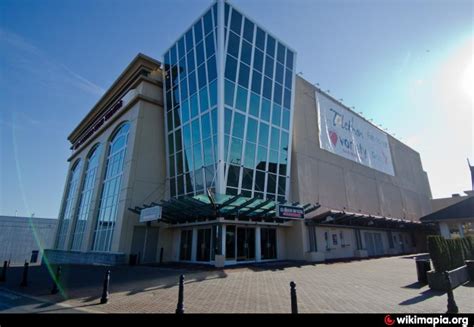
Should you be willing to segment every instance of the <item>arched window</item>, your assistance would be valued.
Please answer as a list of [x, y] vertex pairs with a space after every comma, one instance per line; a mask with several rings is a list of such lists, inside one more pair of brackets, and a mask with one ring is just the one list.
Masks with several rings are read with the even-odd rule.
[[78, 185], [81, 168], [81, 164], [80, 160], [77, 160], [70, 172], [66, 198], [63, 209], [62, 218], [60, 222], [59, 232], [58, 236], [57, 249], [67, 250], [66, 238], [69, 227], [73, 214], [73, 206], [75, 202], [77, 196], [77, 192], [76, 192]]
[[90, 206], [94, 190], [96, 175], [101, 152], [101, 145], [97, 144], [91, 151], [88, 156], [85, 169], [86, 169], [81, 195], [79, 208], [75, 226], [71, 232], [73, 236], [72, 246], [71, 250], [80, 250], [83, 242], [85, 229], [87, 221], [91, 208]]
[[109, 148], [108, 153], [106, 170], [103, 184], [98, 217], [94, 235], [93, 251], [110, 251], [111, 247], [114, 229], [117, 217], [118, 200], [120, 193], [124, 161], [127, 145], [130, 123], [125, 123], [117, 130], [109, 143]]

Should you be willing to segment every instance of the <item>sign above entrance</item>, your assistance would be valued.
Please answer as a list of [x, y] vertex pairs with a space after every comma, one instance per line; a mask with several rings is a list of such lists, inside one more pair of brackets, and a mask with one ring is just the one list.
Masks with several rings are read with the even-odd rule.
[[160, 206], [152, 206], [154, 207], [145, 208], [141, 210], [140, 215], [140, 222], [146, 222], [151, 221], [160, 220], [162, 216], [162, 207]]
[[275, 208], [276, 214], [278, 218], [295, 219], [304, 219], [304, 211], [305, 211], [303, 207], [293, 206], [287, 205], [277, 204]]

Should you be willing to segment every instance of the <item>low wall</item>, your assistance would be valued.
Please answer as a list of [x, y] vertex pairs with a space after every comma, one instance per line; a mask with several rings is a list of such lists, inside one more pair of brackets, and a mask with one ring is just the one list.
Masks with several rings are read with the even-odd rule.
[[70, 264], [93, 265], [119, 265], [126, 264], [126, 259], [125, 254], [121, 253], [90, 252], [70, 251], [46, 249], [43, 256], [47, 259], [49, 263], [54, 264]]

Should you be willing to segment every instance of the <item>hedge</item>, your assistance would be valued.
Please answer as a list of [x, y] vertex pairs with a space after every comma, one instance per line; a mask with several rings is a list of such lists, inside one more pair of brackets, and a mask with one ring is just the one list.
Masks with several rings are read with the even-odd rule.
[[441, 236], [428, 236], [428, 250], [436, 272], [442, 272], [452, 270], [464, 265], [464, 260], [474, 260], [474, 238], [470, 237], [454, 239], [446, 239]]

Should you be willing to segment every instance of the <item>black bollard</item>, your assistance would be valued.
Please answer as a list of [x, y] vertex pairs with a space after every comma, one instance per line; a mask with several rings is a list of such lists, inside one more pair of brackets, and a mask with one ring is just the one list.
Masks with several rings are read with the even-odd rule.
[[103, 304], [107, 303], [108, 301], [109, 292], [108, 291], [110, 279], [110, 270], [107, 270], [105, 274], [104, 280], [103, 283], [103, 290], [101, 298], [100, 303]]
[[8, 264], [8, 262], [6, 261], [4, 261], [2, 272], [1, 276], [0, 277], [0, 282], [5, 282], [6, 280], [6, 275]]
[[53, 287], [51, 291], [51, 294], [57, 294], [59, 291], [58, 285], [60, 280], [61, 272], [61, 266], [58, 266], [57, 269], [55, 277], [53, 279]]
[[179, 280], [179, 291], [178, 302], [176, 312], [176, 314], [184, 314], [184, 275], [180, 275]]
[[164, 251], [163, 247], [161, 247], [160, 254], [160, 261], [159, 261], [161, 265], [163, 262], [163, 251]]
[[444, 272], [444, 276], [446, 280], [447, 286], [447, 298], [448, 296], [447, 313], [449, 314], [454, 314], [459, 312], [459, 310], [455, 301], [453, 291], [451, 285], [451, 281], [448, 271]]
[[22, 287], [27, 287], [28, 285], [28, 270], [29, 266], [28, 262], [25, 262], [24, 266], [23, 275], [22, 281], [20, 285]]
[[294, 314], [298, 314], [297, 300], [296, 289], [296, 285], [292, 280], [290, 283], [291, 307], [291, 313]]

